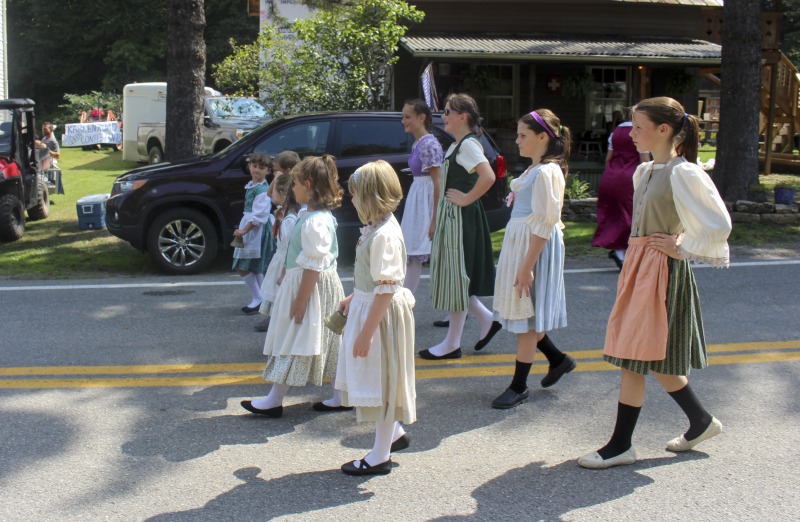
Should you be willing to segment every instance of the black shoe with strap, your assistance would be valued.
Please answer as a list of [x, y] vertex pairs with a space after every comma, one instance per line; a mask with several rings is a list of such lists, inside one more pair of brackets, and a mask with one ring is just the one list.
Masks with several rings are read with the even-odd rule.
[[361, 459], [360, 461], [351, 461], [341, 466], [342, 470], [345, 474], [357, 476], [374, 475], [385, 475], [390, 473], [392, 469], [392, 461], [390, 459], [385, 462], [371, 466], [367, 463], [365, 459]]

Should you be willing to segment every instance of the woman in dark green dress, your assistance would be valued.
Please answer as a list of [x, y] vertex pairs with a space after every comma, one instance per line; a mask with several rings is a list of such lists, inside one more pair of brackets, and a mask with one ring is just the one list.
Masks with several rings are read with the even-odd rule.
[[483, 152], [483, 148], [476, 134], [480, 117], [475, 99], [465, 94], [452, 94], [446, 101], [443, 118], [445, 129], [457, 139], [445, 155], [442, 171], [442, 190], [437, 207], [437, 220], [431, 255], [431, 286], [433, 306], [450, 312], [448, 335], [442, 343], [420, 352], [421, 357], [427, 359], [452, 359], [461, 357], [461, 336], [468, 311], [479, 319], [481, 339], [475, 345], [476, 350], [482, 349], [500, 329], [499, 323], [493, 321], [492, 314], [477, 297], [493, 295], [495, 274], [488, 221], [480, 199], [491, 187], [495, 180], [495, 175]]

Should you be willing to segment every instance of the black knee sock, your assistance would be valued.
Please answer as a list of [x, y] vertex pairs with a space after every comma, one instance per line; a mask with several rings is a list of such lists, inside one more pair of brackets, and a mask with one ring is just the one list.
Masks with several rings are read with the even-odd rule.
[[558, 349], [552, 342], [546, 333], [543, 338], [537, 343], [537, 348], [544, 354], [548, 361], [551, 369], [562, 363], [566, 355]]
[[632, 444], [632, 438], [641, 408], [628, 405], [622, 403], [618, 403], [618, 413], [615, 428], [611, 438], [607, 445], [597, 451], [604, 460], [618, 456], [628, 450]]
[[690, 422], [690, 426], [688, 431], [683, 436], [688, 440], [693, 440], [703, 433], [710, 424], [712, 420], [712, 416], [705, 410], [697, 397], [688, 384], [685, 387], [669, 394], [681, 408], [687, 416]]
[[514, 376], [511, 384], [509, 388], [516, 393], [523, 393], [527, 388], [527, 379], [533, 363], [524, 363], [517, 360], [516, 363]]

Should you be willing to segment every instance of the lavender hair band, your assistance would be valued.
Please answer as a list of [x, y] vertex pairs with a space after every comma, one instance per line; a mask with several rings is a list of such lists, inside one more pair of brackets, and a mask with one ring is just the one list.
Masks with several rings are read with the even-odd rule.
[[556, 139], [556, 137], [548, 125], [546, 125], [544, 121], [539, 114], [535, 111], [531, 111], [530, 114], [538, 124], [544, 128], [544, 129], [552, 139]]

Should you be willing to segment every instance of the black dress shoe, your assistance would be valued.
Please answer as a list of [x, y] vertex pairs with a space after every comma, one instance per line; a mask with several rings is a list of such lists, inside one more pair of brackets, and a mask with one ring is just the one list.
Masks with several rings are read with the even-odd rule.
[[528, 399], [529, 393], [527, 389], [522, 393], [518, 393], [509, 388], [507, 388], [503, 393], [492, 402], [492, 407], [496, 409], [509, 409], [518, 405], [524, 402]]
[[498, 331], [500, 331], [502, 327], [498, 321], [493, 321], [489, 331], [485, 337], [477, 342], [474, 347], [474, 351], [480, 351], [488, 344]]
[[385, 475], [390, 473], [392, 469], [392, 461], [390, 459], [385, 462], [371, 466], [362, 458], [357, 466], [354, 461], [348, 462], [340, 467], [345, 474], [358, 476], [371, 475]]
[[541, 386], [545, 388], [552, 386], [565, 374], [571, 372], [576, 366], [575, 360], [566, 353], [564, 359], [559, 365], [554, 368], [550, 368], [548, 372], [541, 381]]
[[260, 308], [260, 304], [254, 307], [245, 306], [241, 308], [242, 312], [246, 314], [251, 315], [258, 312], [259, 308]]
[[252, 413], [260, 415], [264, 415], [273, 418], [280, 418], [283, 413], [283, 406], [276, 407], [267, 409], [260, 409], [252, 405], [252, 401], [248, 400], [241, 401], [241, 406], [245, 409]]
[[460, 348], [458, 348], [454, 351], [440, 356], [433, 354], [427, 349], [423, 350], [419, 352], [419, 356], [424, 359], [429, 360], [457, 359], [462, 357], [462, 352]]
[[432, 323], [436, 327], [449, 327], [450, 322], [448, 321], [450, 320], [437, 320]]
[[346, 411], [350, 411], [354, 409], [354, 407], [342, 406], [329, 406], [321, 402], [317, 402], [312, 405], [312, 410], [319, 412], [327, 412]]
[[410, 444], [410, 438], [407, 433], [406, 433], [396, 440], [391, 444], [390, 452], [395, 452], [403, 450], [408, 448]]
[[614, 261], [617, 266], [619, 270], [621, 270], [623, 265], [623, 260], [619, 258], [615, 251], [614, 252], [613, 250], [609, 252], [608, 257]]

